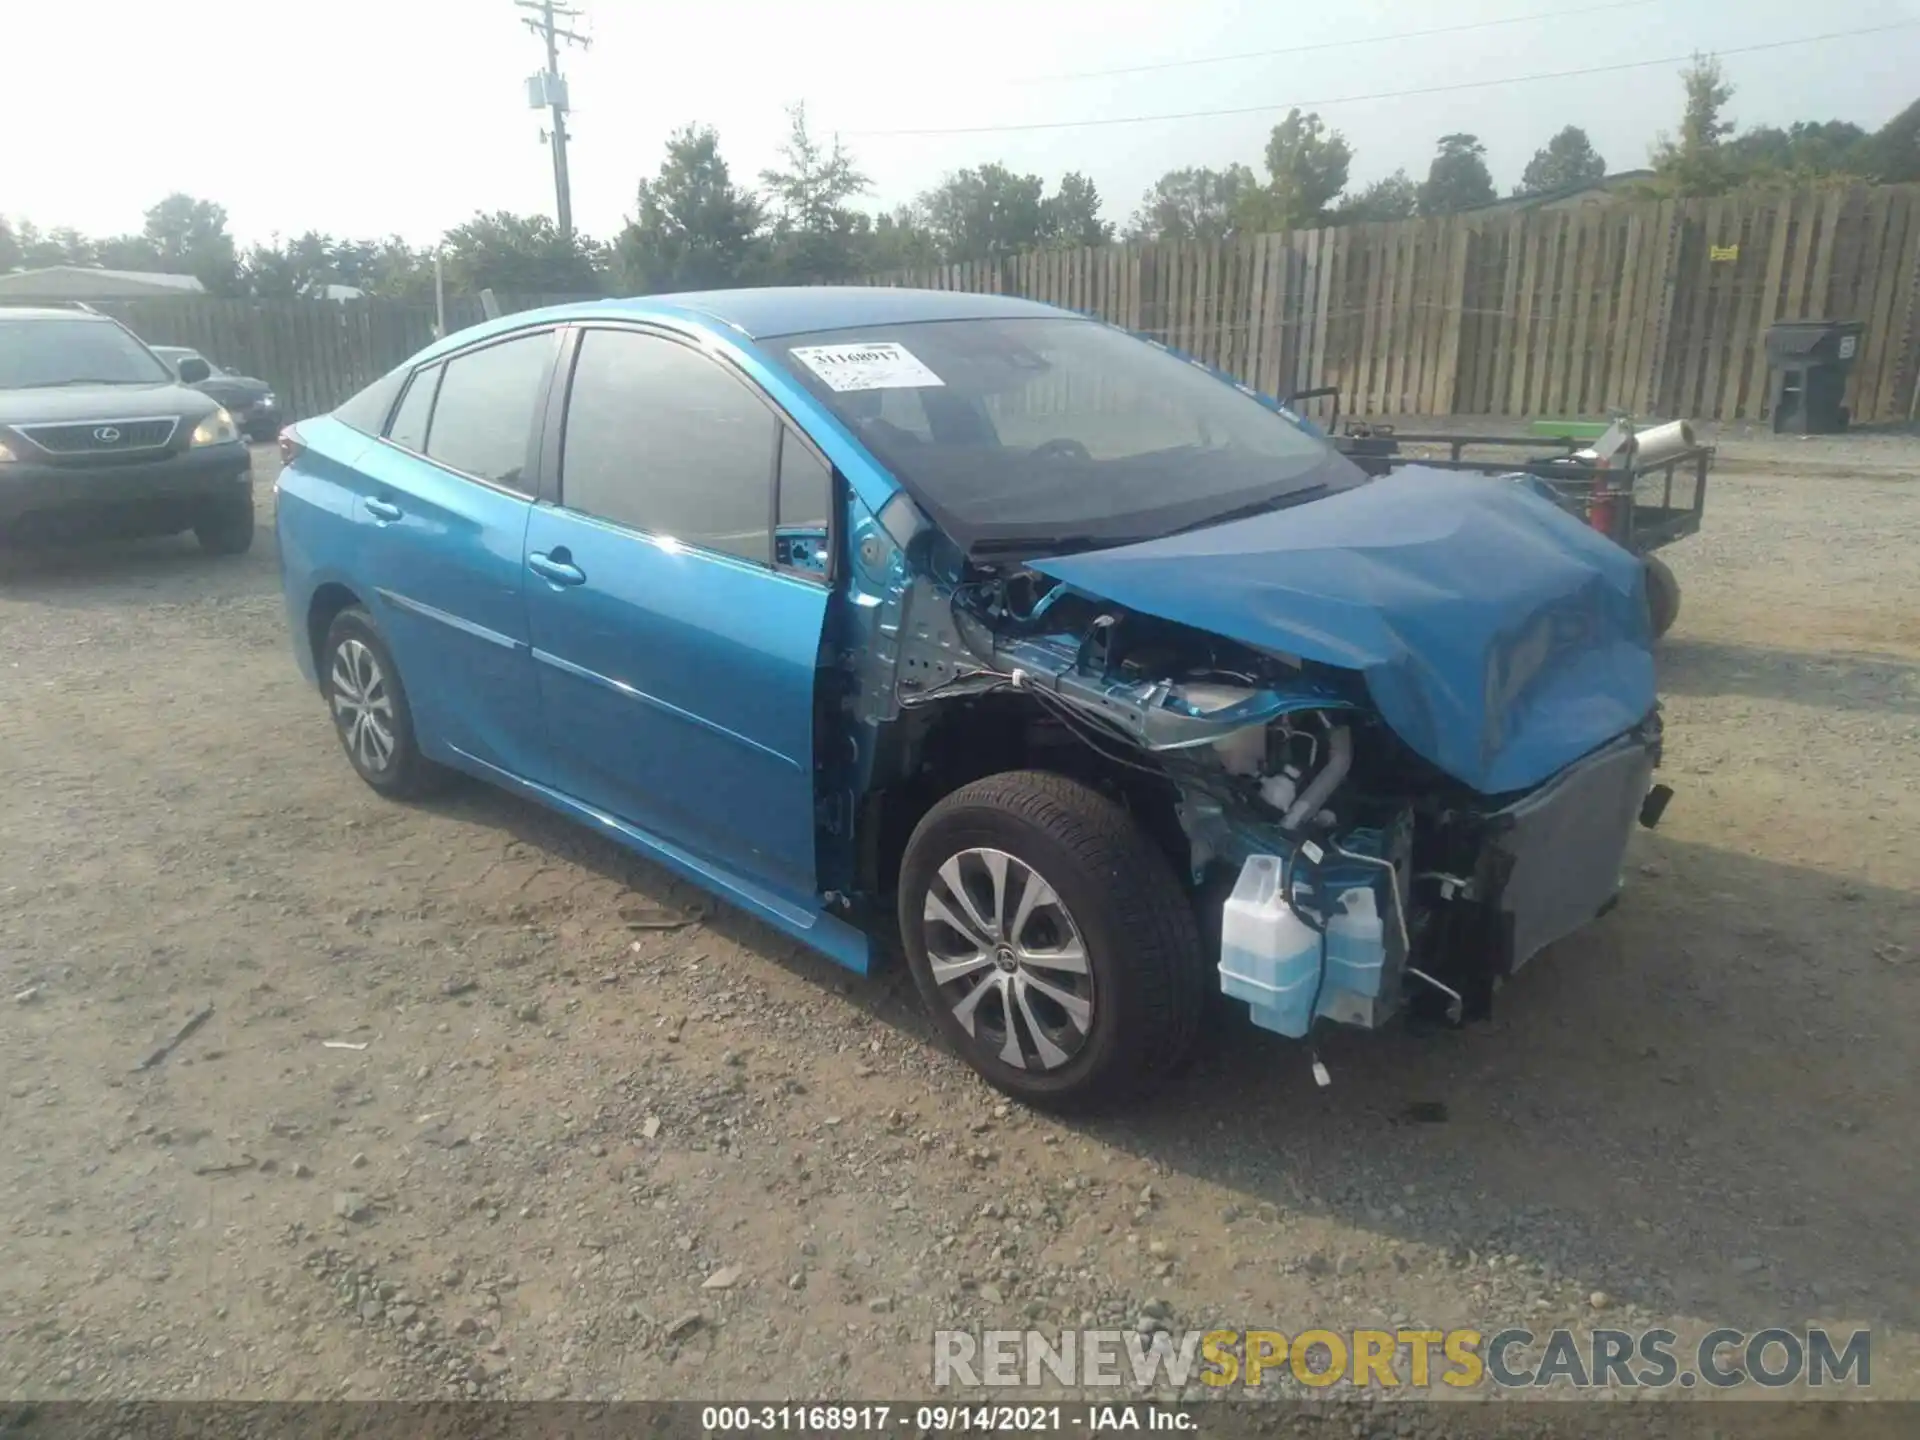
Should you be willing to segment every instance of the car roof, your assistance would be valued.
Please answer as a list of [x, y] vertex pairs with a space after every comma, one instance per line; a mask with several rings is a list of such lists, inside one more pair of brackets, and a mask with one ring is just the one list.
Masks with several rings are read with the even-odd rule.
[[961, 292], [861, 286], [822, 286], [814, 287], [775, 287], [688, 292], [601, 302], [598, 309], [642, 315], [654, 310], [693, 312], [718, 321], [755, 340], [799, 333], [929, 321], [1058, 316], [1067, 313], [1045, 304], [1009, 296]]
[[848, 286], [821, 286], [699, 291], [576, 302], [504, 315], [446, 336], [409, 361], [420, 364], [480, 340], [528, 325], [598, 318], [656, 319], [730, 330], [752, 342], [812, 331], [832, 331], [901, 323], [1001, 318], [1080, 318], [1063, 309], [1014, 297], [960, 292]]
[[57, 319], [95, 321], [106, 323], [116, 323], [111, 317], [92, 310], [58, 306], [28, 306], [0, 304], [0, 318], [11, 319], [19, 318], [45, 320]]

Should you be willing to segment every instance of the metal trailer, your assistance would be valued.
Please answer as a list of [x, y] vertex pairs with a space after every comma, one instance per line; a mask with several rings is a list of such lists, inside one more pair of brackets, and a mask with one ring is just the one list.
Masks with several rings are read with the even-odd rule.
[[[1309, 399], [1332, 398], [1333, 413], [1327, 429], [1331, 442], [1365, 471], [1377, 476], [1407, 464], [1504, 476], [1528, 475], [1546, 484], [1562, 507], [1636, 556], [1646, 564], [1650, 614], [1655, 638], [1664, 635], [1677, 617], [1681, 591], [1670, 567], [1653, 552], [1701, 529], [1713, 447], [1692, 442], [1690, 426], [1665, 425], [1637, 431], [1631, 420], [1617, 419], [1600, 438], [1417, 433], [1362, 421], [1340, 422], [1337, 386], [1295, 393], [1286, 403], [1290, 409]], [[1408, 455], [1403, 447], [1445, 451], [1445, 455]], [[1506, 452], [1468, 458], [1466, 451]]]

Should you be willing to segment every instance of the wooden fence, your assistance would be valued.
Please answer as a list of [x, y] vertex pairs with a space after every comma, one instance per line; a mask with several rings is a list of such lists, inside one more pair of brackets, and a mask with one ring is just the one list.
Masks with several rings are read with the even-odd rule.
[[1337, 384], [1349, 414], [1599, 416], [1613, 411], [1716, 420], [1763, 418], [1770, 399], [1763, 336], [1776, 320], [1862, 320], [1867, 329], [1851, 375], [1847, 400], [1858, 423], [1912, 419], [1920, 361], [1920, 185], [1757, 193], [1709, 201], [1663, 201], [1350, 226], [1211, 242], [1167, 242], [1044, 252], [878, 277], [872, 283], [1017, 294], [1098, 314], [1195, 355], [1271, 395]]
[[[118, 318], [149, 344], [192, 347], [225, 369], [258, 377], [274, 387], [284, 414], [295, 419], [329, 410], [435, 339], [435, 307], [379, 299], [263, 301], [191, 297], [98, 302], [93, 307]], [[449, 331], [479, 322], [485, 314], [479, 297], [449, 297], [446, 306]], [[570, 297], [497, 295], [502, 312], [522, 310]]]

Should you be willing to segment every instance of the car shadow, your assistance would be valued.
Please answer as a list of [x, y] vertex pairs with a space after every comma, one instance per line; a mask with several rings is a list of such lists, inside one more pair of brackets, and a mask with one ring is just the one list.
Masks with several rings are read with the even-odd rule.
[[1750, 698], [1784, 700], [1831, 710], [1920, 715], [1920, 664], [1887, 655], [1802, 652], [1722, 641], [1669, 637], [1658, 650], [1659, 686], [1662, 695], [1696, 697], [1743, 696]]
[[[1333, 1084], [1316, 1087], [1306, 1046], [1261, 1032], [1224, 1001], [1194, 1069], [1140, 1108], [1105, 1118], [1064, 1121], [1089, 1139], [1231, 1192], [1249, 1215], [1262, 1203], [1333, 1218], [1391, 1241], [1445, 1252], [1512, 1255], [1629, 1303], [1755, 1330], [1800, 1315], [1843, 1315], [1905, 1326], [1920, 1323], [1920, 1268], [1909, 1245], [1911, 1038], [1920, 1015], [1920, 897], [1643, 831], [1623, 904], [1602, 922], [1542, 954], [1501, 992], [1491, 1021], [1462, 1030], [1364, 1032], [1327, 1026], [1315, 1039]], [[575, 823], [478, 784], [432, 803], [437, 808], [583, 866], [661, 903], [705, 906], [713, 933], [775, 961], [922, 1046], [938, 1044], [890, 942], [877, 945], [875, 971], [863, 980]]]

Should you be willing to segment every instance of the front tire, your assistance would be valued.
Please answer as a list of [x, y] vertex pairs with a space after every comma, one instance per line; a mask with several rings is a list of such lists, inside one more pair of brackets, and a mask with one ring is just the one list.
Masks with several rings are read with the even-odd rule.
[[379, 793], [395, 799], [417, 798], [442, 788], [450, 774], [420, 752], [405, 689], [390, 651], [365, 610], [355, 605], [340, 612], [330, 626], [321, 660], [322, 687], [346, 757], [363, 780]]
[[1208, 989], [1194, 912], [1165, 857], [1123, 808], [1097, 791], [1060, 775], [1030, 771], [999, 774], [963, 787], [939, 802], [918, 825], [905, 850], [899, 893], [900, 928], [915, 982], [943, 1038], [991, 1085], [1031, 1105], [1062, 1110], [1104, 1109], [1144, 1095], [1178, 1071], [1194, 1049]]
[[211, 503], [193, 527], [198, 542], [207, 553], [217, 555], [238, 555], [250, 550], [256, 527], [252, 492], [250, 484], [241, 493], [223, 497]]

